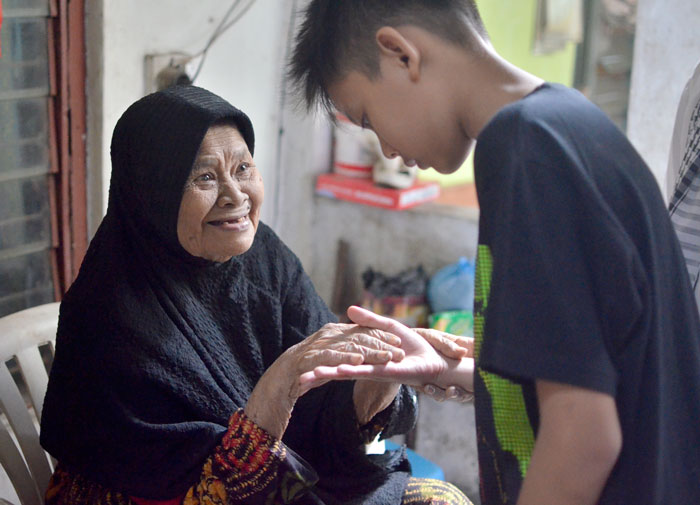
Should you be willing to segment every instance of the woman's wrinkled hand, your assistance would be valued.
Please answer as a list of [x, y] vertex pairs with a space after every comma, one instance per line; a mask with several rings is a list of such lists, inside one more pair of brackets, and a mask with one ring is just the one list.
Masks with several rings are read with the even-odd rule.
[[[344, 364], [356, 365], [363, 364], [384, 364], [391, 361], [396, 362], [400, 361], [405, 357], [405, 352], [401, 347], [401, 339], [395, 335], [379, 329], [364, 327], [354, 324], [331, 323], [326, 325], [309, 337], [284, 352], [277, 361], [283, 360], [292, 366], [290, 375], [296, 378], [320, 366], [338, 366]], [[301, 385], [297, 379], [296, 383], [299, 387], [297, 397], [301, 396], [310, 389], [321, 384], [309, 384]]]
[[473, 400], [474, 394], [458, 386], [449, 386], [445, 389], [432, 384], [426, 384], [421, 390], [422, 392], [436, 401], [441, 402], [447, 400], [452, 400], [463, 403]]
[[406, 354], [401, 348], [401, 339], [390, 333], [377, 329], [361, 327], [356, 324], [329, 323], [302, 341], [288, 349], [277, 358], [257, 383], [245, 407], [246, 414], [260, 426], [280, 439], [284, 432], [296, 400], [310, 389], [325, 384], [327, 380], [300, 382], [301, 377], [319, 367], [335, 367], [343, 365], [381, 365], [402, 360]]

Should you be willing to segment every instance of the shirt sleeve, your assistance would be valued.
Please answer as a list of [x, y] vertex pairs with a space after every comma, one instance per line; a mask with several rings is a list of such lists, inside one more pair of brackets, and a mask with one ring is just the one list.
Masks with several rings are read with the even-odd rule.
[[[529, 146], [538, 145], [537, 154], [509, 161], [498, 180], [498, 191], [492, 191], [496, 201], [488, 210], [489, 217], [482, 230], [486, 233], [493, 266], [483, 339], [478, 366], [514, 380], [546, 379], [615, 395], [617, 385], [616, 353], [623, 347], [642, 311], [643, 274], [634, 244], [596, 187], [596, 182], [571, 152], [560, 146], [552, 136], [541, 133], [528, 136]], [[521, 153], [532, 153], [532, 149], [522, 148]]]
[[266, 432], [249, 419], [242, 410], [238, 410], [231, 416], [228, 430], [214, 453], [205, 463], [199, 483], [189, 489], [183, 501], [184, 505], [221, 505], [242, 503], [249, 504], [284, 504], [291, 503], [315, 484], [318, 478], [314, 470], [299, 456], [277, 439]]

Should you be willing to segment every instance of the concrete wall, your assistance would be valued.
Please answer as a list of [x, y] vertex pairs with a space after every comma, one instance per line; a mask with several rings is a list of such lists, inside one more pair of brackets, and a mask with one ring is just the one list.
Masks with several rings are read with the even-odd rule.
[[319, 197], [316, 201], [316, 211], [313, 225], [314, 233], [312, 276], [321, 296], [328, 301], [332, 292], [333, 276], [335, 272], [335, 254], [337, 241], [343, 239], [349, 242], [351, 271], [355, 280], [349, 287], [357, 302], [362, 290], [360, 274], [369, 267], [387, 274], [395, 274], [407, 268], [422, 265], [430, 275], [439, 268], [455, 261], [461, 256], [475, 258], [478, 231], [476, 217], [463, 214], [445, 215], [438, 213], [437, 209], [430, 207], [418, 208], [412, 211], [401, 211], [393, 212]]
[[700, 58], [700, 37], [697, 30], [700, 25], [700, 2], [689, 0], [639, 0], [632, 82], [628, 120], [628, 136], [649, 165], [665, 193], [665, 179], [669, 148], [677, 106], [684, 86]]

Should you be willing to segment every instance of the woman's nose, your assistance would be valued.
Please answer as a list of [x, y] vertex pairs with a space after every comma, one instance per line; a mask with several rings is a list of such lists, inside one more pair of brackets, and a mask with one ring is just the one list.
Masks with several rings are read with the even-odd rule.
[[222, 207], [229, 205], [238, 206], [248, 198], [247, 194], [243, 192], [238, 182], [234, 180], [229, 180], [221, 184], [217, 202], [218, 205]]

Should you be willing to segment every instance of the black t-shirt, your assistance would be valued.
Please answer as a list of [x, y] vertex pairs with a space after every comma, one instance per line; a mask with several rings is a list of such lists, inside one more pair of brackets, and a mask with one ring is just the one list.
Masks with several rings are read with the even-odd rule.
[[479, 135], [475, 157], [475, 176], [481, 212], [475, 300], [476, 368], [476, 416], [483, 504], [515, 504], [532, 452], [539, 422], [534, 380], [543, 379], [604, 392], [615, 397], [623, 435], [622, 451], [599, 500], [601, 504], [700, 504], [700, 326], [684, 260], [655, 179], [624, 135], [593, 105], [578, 92], [559, 85], [545, 84], [529, 95], [499, 111]]

